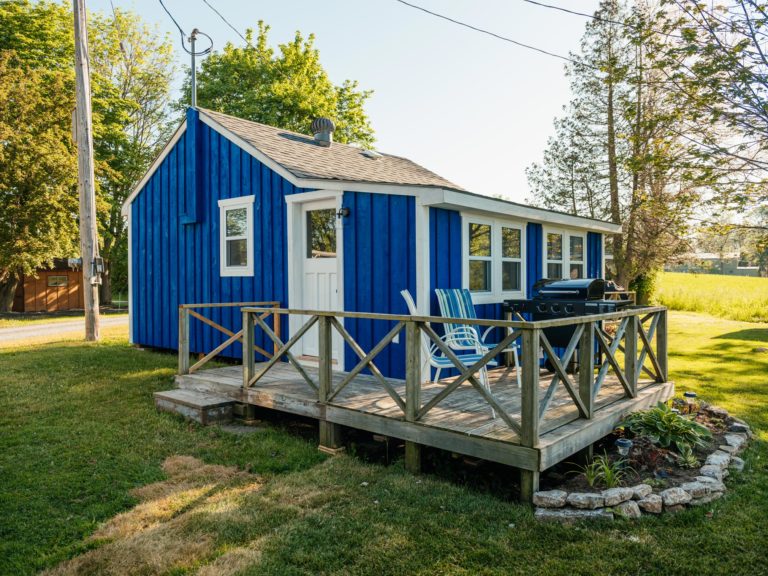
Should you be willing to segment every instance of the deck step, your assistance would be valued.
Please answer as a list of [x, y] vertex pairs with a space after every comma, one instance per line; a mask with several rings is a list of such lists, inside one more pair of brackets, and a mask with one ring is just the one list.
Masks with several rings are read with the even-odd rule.
[[228, 422], [232, 420], [234, 400], [228, 398], [194, 390], [178, 389], [154, 392], [155, 405], [158, 410], [180, 414], [186, 418], [193, 420], [203, 425]]

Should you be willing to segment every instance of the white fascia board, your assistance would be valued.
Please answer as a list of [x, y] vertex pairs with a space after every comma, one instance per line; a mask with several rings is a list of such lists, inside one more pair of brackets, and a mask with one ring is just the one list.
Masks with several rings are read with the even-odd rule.
[[423, 204], [435, 207], [450, 209], [468, 213], [473, 212], [478, 214], [493, 215], [504, 215], [533, 222], [566, 226], [591, 231], [609, 233], [621, 233], [621, 225], [547, 210], [513, 203], [494, 198], [450, 190], [433, 190], [428, 198], [422, 198]]
[[166, 157], [177, 143], [186, 130], [186, 118], [176, 130], [172, 137], [160, 153], [156, 158], [140, 181], [133, 189], [122, 205], [121, 212], [124, 217], [127, 217], [129, 206], [154, 174]]

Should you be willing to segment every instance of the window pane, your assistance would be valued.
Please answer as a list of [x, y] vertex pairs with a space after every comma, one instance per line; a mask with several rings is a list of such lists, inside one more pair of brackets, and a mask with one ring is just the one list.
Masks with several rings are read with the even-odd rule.
[[583, 237], [571, 236], [570, 239], [570, 259], [577, 261], [584, 261], [584, 252]]
[[549, 263], [547, 266], [547, 278], [552, 279], [562, 279], [562, 264], [557, 264]]
[[583, 264], [570, 264], [570, 278], [575, 279], [584, 278], [583, 271]]
[[483, 256], [487, 257], [491, 256], [491, 226], [479, 224], [469, 223], [469, 252], [470, 256]]
[[226, 236], [229, 237], [246, 236], [247, 232], [247, 208], [235, 208], [226, 211]]
[[49, 276], [47, 283], [48, 287], [64, 287], [68, 285], [68, 277], [64, 275], [60, 276]]
[[502, 263], [502, 290], [507, 291], [518, 291], [521, 287], [520, 277], [521, 265], [519, 262], [510, 262], [506, 261]]
[[321, 209], [307, 212], [307, 258], [332, 258], [336, 257], [336, 213], [334, 209]]
[[227, 246], [227, 266], [247, 266], [247, 239], [240, 239], [238, 240], [227, 240], [226, 244]]
[[562, 234], [548, 233], [547, 236], [547, 260], [562, 260], [563, 253], [562, 252]]
[[469, 285], [470, 291], [481, 292], [486, 291], [490, 291], [490, 275], [491, 261], [479, 261], [475, 260], [469, 262]]
[[502, 256], [505, 258], [521, 258], [521, 232], [519, 229], [502, 227]]
[[604, 245], [605, 255], [606, 257], [613, 256], [613, 238], [611, 237], [605, 237], [604, 240]]

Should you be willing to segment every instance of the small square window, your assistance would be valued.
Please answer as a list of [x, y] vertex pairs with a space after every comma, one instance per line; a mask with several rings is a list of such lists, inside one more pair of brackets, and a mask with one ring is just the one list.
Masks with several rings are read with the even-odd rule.
[[486, 260], [473, 260], [469, 262], [469, 290], [475, 292], [489, 292], [491, 289], [491, 262]]
[[562, 278], [562, 264], [556, 263], [548, 263], [547, 268], [547, 278], [552, 279], [558, 279]]
[[234, 240], [227, 240], [227, 266], [234, 267], [246, 267], [248, 262], [247, 253], [247, 239], [236, 239]]
[[519, 291], [521, 288], [521, 263], [519, 262], [504, 261], [502, 264], [502, 291]]
[[247, 232], [247, 208], [235, 208], [226, 211], [226, 233], [227, 237], [233, 237], [246, 236]]
[[48, 275], [47, 284], [48, 287], [64, 287], [68, 286], [68, 277], [65, 275], [53, 275], [49, 276]]
[[252, 276], [254, 264], [253, 219], [253, 196], [246, 196], [219, 200], [220, 218], [219, 222], [220, 230], [220, 275], [225, 276]]

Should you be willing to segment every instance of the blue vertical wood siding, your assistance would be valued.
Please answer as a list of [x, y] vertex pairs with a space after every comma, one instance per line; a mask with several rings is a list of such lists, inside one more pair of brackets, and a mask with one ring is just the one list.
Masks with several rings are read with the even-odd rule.
[[590, 278], [602, 278], [602, 263], [603, 259], [602, 248], [602, 233], [588, 232], [587, 235], [587, 276]]
[[[287, 241], [285, 196], [306, 190], [297, 188], [244, 151], [192, 116], [185, 132], [134, 200], [132, 206], [132, 317], [134, 340], [137, 344], [164, 349], [176, 349], [178, 345], [178, 306], [182, 303], [276, 300], [287, 306]], [[224, 277], [220, 276], [219, 215], [218, 199], [254, 195], [254, 275], [249, 277]], [[194, 352], [209, 351], [227, 337], [191, 318], [190, 348]], [[237, 309], [214, 309], [202, 311], [204, 315], [234, 331], [239, 330], [242, 321]], [[239, 358], [243, 352], [237, 343], [226, 350], [225, 355]], [[263, 335], [257, 333], [258, 345], [272, 348]], [[283, 334], [287, 334], [287, 322], [282, 322]]]
[[[344, 311], [407, 314], [407, 307], [399, 292], [405, 288], [415, 295], [416, 278], [415, 201], [414, 197], [353, 192], [344, 192], [342, 206], [350, 209], [350, 216], [343, 218], [344, 280]], [[345, 327], [365, 351], [370, 351], [395, 324], [391, 322], [345, 319]], [[405, 335], [402, 331], [398, 343], [391, 344], [376, 357], [375, 364], [386, 376], [404, 378], [405, 358], [404, 353]], [[345, 344], [345, 369], [350, 370], [359, 362], [359, 357]]]
[[534, 297], [533, 286], [536, 282], [544, 277], [543, 266], [543, 257], [544, 253], [543, 238], [543, 229], [541, 224], [535, 223], [528, 223], [526, 229], [526, 276], [527, 290], [526, 295], [528, 299]]

